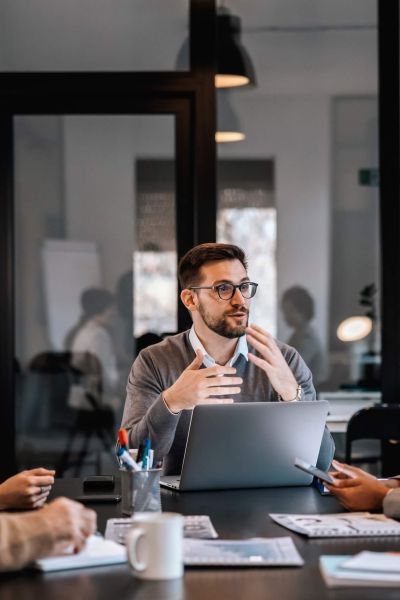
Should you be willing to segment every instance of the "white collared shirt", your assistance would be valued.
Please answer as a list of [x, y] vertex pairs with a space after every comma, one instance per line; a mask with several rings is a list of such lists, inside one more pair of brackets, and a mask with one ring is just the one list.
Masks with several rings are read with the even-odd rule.
[[[189, 340], [191, 344], [194, 351], [198, 349], [202, 350], [203, 356], [203, 363], [206, 368], [214, 366], [217, 364], [214, 358], [209, 355], [202, 344], [198, 337], [196, 333], [193, 324], [189, 334]], [[241, 353], [245, 358], [248, 362], [248, 347], [247, 342], [245, 334], [238, 339], [234, 354], [231, 359], [227, 362], [225, 366], [231, 366], [235, 363]]]

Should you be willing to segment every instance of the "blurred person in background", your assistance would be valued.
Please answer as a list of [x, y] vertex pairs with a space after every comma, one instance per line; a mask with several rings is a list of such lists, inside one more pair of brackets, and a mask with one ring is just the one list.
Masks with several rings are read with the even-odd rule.
[[326, 380], [326, 359], [319, 336], [315, 328], [311, 323], [315, 315], [315, 310], [314, 301], [311, 295], [305, 288], [298, 286], [293, 286], [285, 291], [282, 297], [281, 303], [281, 307], [285, 322], [293, 329], [293, 333], [287, 341], [288, 345], [294, 347], [300, 354], [310, 370], [313, 376], [313, 380], [316, 385]]
[[100, 409], [106, 407], [117, 411], [121, 403], [118, 392], [119, 375], [112, 337], [110, 331], [113, 317], [114, 295], [104, 288], [89, 288], [82, 293], [81, 304], [83, 311], [81, 318], [68, 334], [66, 338], [66, 344], [72, 353], [71, 364], [83, 377], [80, 384], [72, 386], [68, 403], [72, 407], [91, 411], [93, 407], [88, 400], [89, 395]]

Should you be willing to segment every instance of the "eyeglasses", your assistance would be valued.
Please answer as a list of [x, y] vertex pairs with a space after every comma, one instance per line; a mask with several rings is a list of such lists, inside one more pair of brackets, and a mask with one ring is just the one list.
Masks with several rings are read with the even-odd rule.
[[223, 300], [230, 300], [234, 296], [236, 288], [237, 290], [238, 288], [243, 298], [248, 299], [253, 298], [257, 290], [258, 284], [253, 282], [246, 281], [240, 284], [236, 285], [229, 283], [222, 283], [217, 285], [209, 286], [192, 286], [188, 289], [194, 290], [199, 289], [211, 289], [217, 292], [219, 297]]

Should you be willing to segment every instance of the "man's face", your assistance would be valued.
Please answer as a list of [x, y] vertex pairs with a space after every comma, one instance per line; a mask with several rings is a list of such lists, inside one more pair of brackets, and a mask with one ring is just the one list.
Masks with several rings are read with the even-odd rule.
[[[195, 295], [194, 301], [196, 305], [198, 314], [209, 329], [226, 338], [236, 338], [244, 335], [248, 322], [249, 308], [251, 300], [243, 298], [239, 290], [235, 289], [233, 297], [229, 300], [224, 300], [219, 297], [217, 291], [203, 289], [194, 291]], [[245, 269], [239, 260], [213, 261], [202, 266], [200, 271], [201, 279], [200, 286], [208, 286], [226, 283], [239, 284], [249, 280]]]

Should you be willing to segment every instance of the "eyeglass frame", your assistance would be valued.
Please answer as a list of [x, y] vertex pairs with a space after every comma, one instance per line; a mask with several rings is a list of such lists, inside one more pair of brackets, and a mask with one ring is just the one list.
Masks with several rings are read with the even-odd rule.
[[[237, 288], [241, 294], [244, 299], [248, 300], [254, 297], [256, 293], [259, 284], [254, 282], [249, 281], [245, 281], [238, 284], [233, 284], [229, 282], [224, 282], [216, 285], [208, 286], [191, 286], [187, 288], [191, 290], [204, 289], [210, 289], [217, 292], [219, 299], [226, 301], [230, 301], [234, 296]], [[228, 298], [223, 298], [220, 296], [219, 287], [227, 284], [232, 286], [232, 295]], [[247, 298], [245, 297], [240, 289], [240, 287], [247, 284], [253, 286], [254, 292], [252, 295]]]

